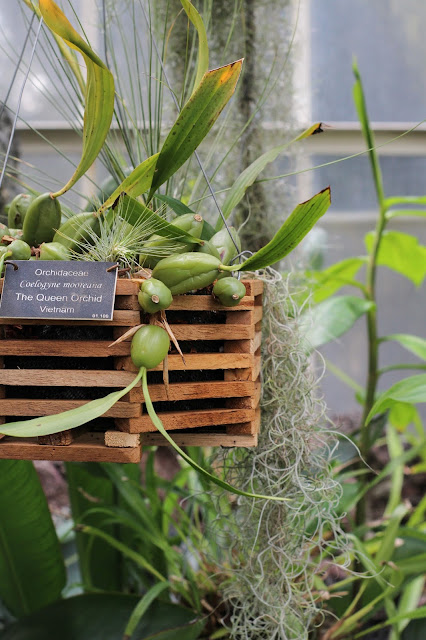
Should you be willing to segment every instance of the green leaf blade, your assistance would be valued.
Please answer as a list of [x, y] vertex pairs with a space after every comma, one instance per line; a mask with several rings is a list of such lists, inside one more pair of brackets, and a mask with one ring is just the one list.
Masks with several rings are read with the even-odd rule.
[[43, 435], [50, 435], [66, 430], [73, 429], [102, 416], [107, 411], [122, 397], [127, 393], [139, 382], [141, 376], [139, 373], [134, 380], [124, 389], [109, 394], [101, 398], [91, 401], [80, 407], [54, 415], [50, 415], [23, 421], [11, 422], [0, 426], [0, 433], [14, 437], [33, 437]]
[[[385, 266], [399, 273], [409, 279], [417, 286], [421, 285], [426, 275], [426, 247], [419, 244], [418, 239], [414, 236], [397, 231], [385, 231], [382, 236], [377, 259], [377, 265]], [[371, 252], [373, 248], [374, 240], [374, 232], [370, 232], [365, 237], [365, 242], [367, 250]]]
[[355, 257], [353, 258], [348, 258], [333, 265], [322, 271], [314, 273], [314, 278], [318, 281], [314, 285], [313, 299], [315, 303], [321, 302], [331, 296], [344, 286], [352, 284], [353, 280], [360, 269], [365, 264], [366, 259], [362, 257]]
[[381, 342], [388, 341], [394, 341], [400, 344], [404, 348], [415, 355], [424, 360], [426, 360], [426, 339], [414, 335], [408, 334], [392, 334], [381, 338]]
[[311, 347], [317, 348], [339, 337], [348, 331], [362, 315], [375, 308], [374, 303], [355, 296], [339, 296], [325, 300], [316, 306], [307, 314], [303, 324], [307, 330], [305, 337]]
[[295, 248], [306, 235], [314, 225], [327, 211], [331, 203], [330, 192], [329, 187], [315, 195], [309, 200], [298, 205], [275, 235], [271, 241], [252, 256], [238, 266], [238, 269], [244, 271], [261, 269], [271, 265], [282, 259]]
[[157, 161], [154, 177], [148, 199], [149, 201], [157, 189], [162, 184], [177, 171], [192, 154], [210, 130], [214, 123], [233, 94], [242, 68], [242, 59], [223, 67], [207, 72], [204, 76], [200, 84], [182, 110], [164, 142]]
[[7, 607], [16, 617], [21, 617], [51, 603], [59, 598], [66, 581], [66, 573], [59, 543], [43, 491], [36, 471], [32, 463], [27, 461], [0, 460], [0, 510], [3, 515], [0, 521], [0, 596]]
[[203, 77], [208, 70], [209, 64], [209, 52], [206, 29], [201, 16], [189, 0], [181, 0], [181, 3], [189, 19], [197, 30], [198, 36], [198, 48], [197, 71], [195, 80], [193, 93], [196, 91]]
[[[263, 170], [271, 163], [293, 143], [306, 138], [318, 132], [320, 124], [316, 123], [303, 132], [293, 140], [274, 147], [263, 154], [252, 163], [243, 171], [229, 190], [222, 209], [225, 218], [227, 219], [244, 196], [248, 188], [252, 185]], [[223, 227], [223, 219], [219, 217], [216, 227], [217, 232]]]
[[73, 175], [63, 188], [51, 195], [58, 197], [70, 189], [86, 172], [94, 162], [105, 141], [111, 124], [114, 107], [114, 81], [111, 73], [100, 59], [75, 30], [57, 5], [51, 0], [40, 0], [39, 5], [42, 16], [46, 24], [52, 32], [63, 39], [69, 46], [82, 54], [87, 68], [87, 75], [83, 135], [83, 147], [80, 161]]
[[366, 424], [368, 424], [374, 415], [390, 407], [396, 402], [403, 402], [411, 404], [423, 403], [426, 402], [426, 374], [418, 374], [420, 375], [411, 376], [395, 384], [382, 394], [375, 403], [367, 417]]

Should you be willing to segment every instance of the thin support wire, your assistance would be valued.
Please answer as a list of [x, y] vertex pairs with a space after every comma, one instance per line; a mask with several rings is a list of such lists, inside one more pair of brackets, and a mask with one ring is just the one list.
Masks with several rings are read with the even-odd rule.
[[17, 75], [17, 73], [21, 64], [23, 57], [27, 44], [32, 28], [33, 22], [35, 18], [35, 14], [33, 13], [27, 33], [24, 42], [17, 64], [15, 68], [11, 82], [9, 86], [7, 94], [0, 108], [0, 119], [3, 114], [3, 112], [6, 106]]
[[[178, 112], [180, 111], [179, 104], [169, 81], [167, 73], [161, 56], [158, 48], [155, 36], [152, 32], [150, 23], [142, 1], [141, 6], [145, 21], [150, 32], [155, 51], [159, 61], [166, 83]], [[226, 229], [238, 253], [239, 248], [231, 232], [226, 219], [217, 200], [215, 193], [197, 151], [195, 151], [194, 154], [196, 158], [211, 195], [220, 215]]]
[[39, 37], [41, 31], [41, 27], [43, 22], [43, 18], [40, 19], [34, 42], [31, 53], [30, 58], [24, 80], [21, 87], [14, 119], [13, 123], [10, 137], [7, 149], [5, 156], [4, 163], [1, 173], [0, 178], [0, 190], [1, 188], [5, 173], [15, 132], [19, 113], [23, 94], [25, 86], [27, 81], [34, 56]]

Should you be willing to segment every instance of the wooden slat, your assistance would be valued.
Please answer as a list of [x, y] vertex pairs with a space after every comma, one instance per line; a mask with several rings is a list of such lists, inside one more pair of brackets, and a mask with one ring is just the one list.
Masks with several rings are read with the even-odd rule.
[[137, 296], [130, 295], [126, 296], [115, 296], [114, 309], [119, 310], [137, 310], [140, 314], [141, 308], [138, 301]]
[[101, 320], [52, 320], [48, 318], [42, 320], [26, 319], [14, 319], [0, 318], [0, 325], [40, 325], [40, 324], [56, 326], [56, 325], [65, 326], [83, 326], [87, 325], [94, 326], [134, 326], [140, 323], [140, 316], [139, 311], [125, 310], [118, 310], [113, 313], [113, 321]]
[[11, 370], [4, 369], [0, 371], [0, 385], [28, 386], [85, 387], [103, 387], [108, 388], [112, 387], [123, 388], [132, 382], [135, 376], [133, 372], [123, 371], [112, 371], [94, 370], [90, 371], [72, 370], [15, 369]]
[[[254, 419], [255, 412], [251, 409], [212, 409], [208, 410], [171, 412], [158, 412], [158, 416], [161, 420], [166, 430], [182, 429], [191, 428], [248, 422]], [[155, 431], [156, 429], [148, 415], [143, 415], [139, 418], [121, 419], [116, 419], [116, 426], [121, 430], [131, 433], [142, 433]]]
[[[5, 416], [15, 416], [36, 417], [46, 415], [53, 415], [85, 405], [89, 401], [85, 400], [37, 400], [21, 398], [17, 399], [15, 398], [9, 399], [0, 399], [0, 415]], [[142, 412], [140, 403], [119, 401], [108, 411], [104, 415], [104, 417], [111, 417], [132, 418], [139, 417]]]
[[227, 434], [234, 435], [258, 435], [260, 428], [261, 415], [260, 408], [257, 408], [253, 420], [249, 422], [245, 423], [236, 424], [227, 426]]
[[141, 456], [141, 446], [131, 448], [123, 447], [117, 448], [104, 446], [104, 433], [84, 433], [68, 446], [54, 446], [37, 444], [36, 438], [23, 439], [7, 437], [0, 442], [0, 459], [48, 460], [61, 461], [82, 461], [136, 463], [140, 462]]
[[[253, 447], [257, 446], [257, 435], [230, 435], [222, 433], [194, 433], [188, 432], [180, 433], [173, 433], [173, 439], [178, 446], [193, 446], [208, 447], [212, 446], [235, 447]], [[141, 434], [141, 443], [145, 446], [168, 446], [167, 442], [161, 434], [157, 433], [147, 433]]]
[[138, 283], [126, 278], [117, 278], [116, 294], [117, 296], [124, 295], [137, 295], [139, 290], [139, 283]]
[[[195, 399], [216, 398], [225, 398], [244, 397], [249, 396], [255, 393], [257, 383], [249, 381], [237, 381], [233, 382], [215, 381], [207, 382], [181, 383], [173, 383], [169, 385], [169, 394], [167, 398], [165, 386], [162, 384], [149, 384], [150, 397], [153, 402], [164, 401], [175, 401]], [[142, 389], [138, 387], [131, 390], [129, 394], [132, 402], [143, 402], [144, 400]]]
[[245, 283], [247, 296], [257, 296], [262, 294], [264, 289], [264, 285], [263, 281], [254, 279], [250, 280], [243, 280], [244, 285]]
[[[184, 354], [185, 360], [185, 364], [180, 355], [176, 354], [169, 355], [168, 360], [168, 367], [170, 371], [175, 370], [212, 370], [246, 368], [254, 366], [255, 362], [253, 354], [219, 353], [204, 353], [194, 354]], [[137, 368], [133, 364], [130, 357], [117, 357], [116, 362], [117, 369], [122, 370], [136, 372]], [[160, 371], [163, 367], [162, 363], [152, 370]]]
[[169, 309], [171, 310], [194, 311], [199, 311], [206, 310], [211, 311], [215, 310], [220, 311], [235, 312], [254, 309], [254, 297], [244, 296], [238, 306], [232, 307], [225, 307], [215, 300], [214, 300], [212, 296], [196, 295], [179, 295], [174, 297], [173, 301]]
[[251, 326], [236, 325], [228, 324], [187, 324], [174, 324], [170, 326], [175, 336], [179, 340], [225, 340], [248, 339], [253, 338], [255, 334], [254, 322]]
[[130, 342], [124, 342], [116, 344], [110, 347], [112, 341], [80, 340], [53, 340], [24, 339], [20, 340], [0, 340], [0, 355], [29, 356], [46, 356], [69, 357], [102, 357], [130, 355]]

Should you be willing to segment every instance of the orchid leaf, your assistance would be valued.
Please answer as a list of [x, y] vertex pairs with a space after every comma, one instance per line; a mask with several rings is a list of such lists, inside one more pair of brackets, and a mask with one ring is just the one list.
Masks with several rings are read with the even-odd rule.
[[152, 156], [151, 156], [138, 165], [123, 181], [103, 204], [99, 211], [101, 212], [113, 205], [117, 199], [123, 192], [135, 198], [149, 190], [152, 182], [157, 160], [159, 155], [158, 153]]
[[210, 473], [196, 462], [184, 451], [179, 447], [165, 429], [161, 421], [155, 412], [149, 393], [147, 381], [147, 373], [146, 369], [142, 367], [140, 371], [142, 374], [142, 386], [146, 409], [150, 418], [154, 425], [162, 435], [182, 458], [202, 476], [206, 478], [211, 482], [223, 489], [237, 495], [253, 498], [281, 501], [286, 501], [289, 499], [281, 496], [268, 496], [256, 494], [244, 491], [231, 485], [217, 476]]
[[282, 259], [295, 248], [306, 235], [318, 220], [328, 209], [331, 203], [330, 194], [330, 189], [329, 187], [314, 196], [309, 200], [298, 205], [269, 243], [262, 248], [252, 256], [238, 266], [233, 267], [233, 270], [253, 271], [259, 269], [272, 265]]
[[70, 189], [86, 172], [91, 166], [100, 152], [109, 130], [112, 119], [114, 107], [114, 81], [111, 73], [100, 59], [76, 31], [63, 13], [53, 0], [40, 0], [39, 5], [41, 14], [46, 24], [53, 33], [62, 38], [67, 45], [82, 54], [87, 68], [87, 77], [85, 93], [85, 105], [83, 135], [83, 147], [80, 161], [73, 175], [63, 188], [51, 195], [54, 197], [58, 197]]
[[148, 200], [152, 198], [155, 191], [177, 171], [193, 153], [209, 131], [234, 92], [242, 67], [242, 59], [238, 61], [208, 72], [204, 75], [200, 84], [183, 108], [167, 137], [162, 147], [156, 164], [154, 177], [151, 187]]
[[[306, 138], [320, 131], [320, 124], [316, 123], [310, 127], [295, 138], [283, 144], [277, 146], [264, 153], [252, 163], [243, 171], [229, 190], [221, 210], [227, 219], [232, 212], [244, 196], [247, 190], [254, 182], [262, 171], [293, 143]], [[223, 219], [219, 217], [216, 227], [216, 231], [220, 230], [223, 225]]]
[[206, 30], [201, 16], [189, 0], [181, 0], [181, 3], [189, 19], [197, 30], [198, 36], [198, 50], [197, 71], [195, 80], [193, 94], [201, 82], [204, 75], [208, 70], [209, 64], [209, 53]]
[[89, 402], [84, 405], [74, 409], [57, 414], [45, 416], [28, 420], [7, 423], [0, 426], [0, 433], [10, 436], [17, 437], [32, 437], [53, 434], [78, 427], [101, 416], [113, 406], [116, 402], [133, 388], [138, 383], [141, 378], [141, 373], [125, 388], [109, 394], [103, 397]]

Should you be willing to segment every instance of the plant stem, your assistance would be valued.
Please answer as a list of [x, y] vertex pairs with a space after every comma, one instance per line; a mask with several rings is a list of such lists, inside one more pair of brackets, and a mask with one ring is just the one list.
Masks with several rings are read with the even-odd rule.
[[[359, 446], [362, 459], [367, 460], [370, 446], [369, 433], [369, 429], [366, 423], [366, 419], [374, 403], [378, 379], [379, 375], [378, 370], [378, 348], [379, 342], [377, 328], [377, 321], [376, 305], [367, 312], [368, 356], [368, 372], [364, 408], [360, 426], [360, 442]], [[386, 207], [382, 198], [380, 196], [379, 200], [380, 208], [380, 212], [375, 231], [374, 243], [367, 266], [366, 279], [366, 298], [370, 301], [376, 303], [376, 283], [377, 259], [381, 241], [386, 224]], [[366, 497], [364, 496], [358, 503], [356, 509], [355, 521], [357, 526], [364, 524], [366, 517]], [[368, 480], [368, 475], [360, 478], [362, 486], [366, 484]], [[364, 464], [361, 460], [360, 466]]]

